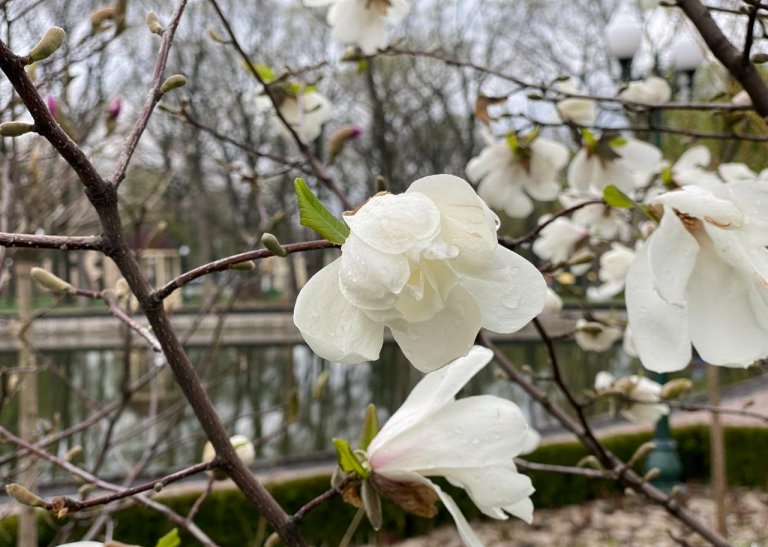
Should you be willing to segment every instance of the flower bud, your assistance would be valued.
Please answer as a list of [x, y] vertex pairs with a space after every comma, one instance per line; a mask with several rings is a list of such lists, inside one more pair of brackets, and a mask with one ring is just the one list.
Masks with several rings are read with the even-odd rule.
[[62, 28], [54, 26], [49, 28], [39, 42], [33, 48], [29, 53], [24, 60], [24, 64], [28, 65], [46, 59], [54, 53], [62, 44], [66, 37], [66, 33]]
[[584, 468], [590, 468], [601, 471], [605, 469], [604, 468], [598, 459], [593, 455], [588, 455], [583, 458], [577, 463], [577, 467]]
[[82, 446], [78, 445], [68, 450], [64, 456], [64, 460], [70, 463], [79, 459], [83, 452]]
[[158, 15], [153, 11], [149, 11], [146, 16], [146, 22], [147, 26], [151, 33], [158, 35], [163, 35], [164, 29], [161, 24]]
[[[230, 438], [230, 442], [244, 465], [249, 466], [255, 461], [255, 448], [248, 438], [242, 435], [235, 435]], [[215, 449], [210, 441], [205, 444], [203, 451], [202, 462], [212, 462], [216, 456]], [[208, 472], [217, 480], [223, 480], [227, 475], [220, 469], [215, 469]]]
[[330, 376], [329, 371], [325, 370], [320, 373], [312, 387], [311, 393], [311, 397], [313, 400], [317, 400], [321, 398], [323, 394], [328, 381]]
[[251, 261], [242, 262], [234, 264], [229, 266], [228, 269], [232, 270], [243, 271], [253, 271], [256, 267], [255, 261], [249, 260]]
[[693, 386], [693, 382], [689, 379], [685, 378], [677, 378], [679, 379], [674, 379], [663, 385], [661, 392], [661, 397], [665, 399], [673, 399], [679, 397], [690, 390]]
[[116, 96], [110, 104], [107, 109], [107, 113], [109, 118], [113, 120], [117, 118], [120, 112], [121, 108], [121, 100], [120, 96]]
[[104, 5], [94, 10], [89, 16], [92, 32], [96, 33], [106, 29], [107, 27], [106, 23], [110, 20], [114, 20], [116, 13], [116, 7], [113, 5]]
[[282, 246], [277, 238], [272, 234], [266, 231], [261, 238], [261, 243], [270, 251], [277, 256], [282, 257], [286, 257], [288, 254]]
[[163, 483], [159, 481], [154, 484], [153, 489], [156, 492], [161, 492], [164, 487]]
[[6, 490], [7, 494], [19, 503], [31, 507], [46, 507], [47, 503], [41, 498], [22, 485], [15, 483], [11, 483], [6, 486]]
[[661, 471], [659, 468], [655, 467], [653, 468], [652, 468], [645, 474], [643, 478], [644, 480], [649, 482], [654, 480], [660, 476], [661, 475]]
[[628, 462], [628, 466], [631, 467], [643, 460], [652, 452], [656, 449], [655, 443], [651, 442], [646, 442], [639, 446]]
[[178, 88], [185, 86], [188, 80], [181, 74], [176, 74], [169, 77], [163, 82], [159, 91], [163, 94], [167, 93], [172, 90]]
[[73, 289], [72, 285], [44, 269], [37, 267], [33, 267], [31, 270], [31, 277], [42, 287], [48, 289], [54, 292], [62, 293], [71, 292]]
[[115, 289], [117, 297], [122, 299], [130, 294], [130, 289], [128, 284], [126, 280], [122, 277], [116, 282]]
[[328, 145], [329, 162], [333, 163], [336, 158], [343, 150], [348, 141], [358, 138], [362, 133], [362, 128], [355, 125], [345, 125], [333, 132], [329, 138]]
[[34, 131], [34, 125], [30, 123], [15, 121], [6, 122], [0, 123], [0, 136], [9, 137], [16, 137]]
[[56, 116], [58, 104], [56, 98], [51, 94], [46, 95], [46, 104], [52, 117], [53, 115], [54, 119]]

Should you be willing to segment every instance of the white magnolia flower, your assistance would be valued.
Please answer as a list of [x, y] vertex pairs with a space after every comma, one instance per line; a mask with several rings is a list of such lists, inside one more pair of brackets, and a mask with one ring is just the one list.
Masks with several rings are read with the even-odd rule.
[[304, 4], [311, 7], [317, 7], [331, 5], [327, 15], [327, 21], [333, 28], [333, 36], [335, 40], [343, 44], [349, 44], [358, 45], [365, 55], [370, 55], [387, 46], [387, 24], [394, 25], [399, 24], [409, 12], [410, 6], [406, 0], [304, 0]]
[[[588, 239], [589, 233], [585, 228], [565, 217], [559, 217], [542, 229], [532, 246], [533, 252], [540, 258], [556, 263], [566, 262], [574, 253], [577, 247]], [[546, 221], [548, 217], [542, 217], [540, 223]]]
[[454, 400], [455, 394], [492, 359], [493, 353], [486, 348], [474, 346], [465, 357], [456, 360], [438, 371], [428, 374], [417, 384], [407, 399], [371, 442], [366, 452], [374, 484], [382, 490], [392, 490], [391, 483], [429, 486], [433, 490], [451, 514], [465, 545], [482, 546], [453, 499], [427, 477], [443, 476], [451, 483], [466, 490], [473, 502], [485, 515], [497, 519], [506, 519], [508, 513], [530, 523], [533, 517], [533, 506], [529, 496], [534, 492], [530, 479], [517, 471], [513, 458], [531, 448], [539, 436], [529, 428], [518, 406], [512, 402], [495, 396], [483, 395]]
[[[564, 122], [571, 122], [580, 125], [588, 126], [594, 124], [597, 118], [597, 106], [594, 100], [588, 99], [571, 97], [563, 99], [557, 102], [556, 106], [559, 117]], [[576, 85], [572, 79], [556, 84], [556, 89], [564, 93], [573, 94], [579, 94], [583, 93]]]
[[[280, 102], [280, 111], [285, 120], [304, 142], [310, 142], [316, 139], [321, 133], [322, 125], [331, 118], [331, 104], [328, 99], [316, 91], [309, 91], [285, 95]], [[275, 112], [272, 104], [268, 97], [260, 95], [257, 99], [257, 108], [262, 111], [271, 110], [271, 121], [276, 130], [287, 139], [291, 136], [286, 126]]]
[[637, 188], [647, 185], [652, 175], [658, 171], [662, 157], [661, 151], [653, 145], [632, 138], [615, 137], [601, 139], [592, 143], [588, 143], [576, 154], [568, 168], [567, 177], [569, 187], [578, 194], [602, 196], [603, 189], [608, 185], [614, 185], [626, 194], [633, 194]]
[[768, 169], [764, 169], [760, 173], [756, 173], [746, 165], [742, 163], [724, 163], [719, 165], [718, 170], [719, 175], [726, 183], [745, 182], [753, 182], [768, 181]]
[[768, 181], [728, 183], [712, 190], [691, 186], [656, 197], [655, 203], [663, 207], [663, 216], [658, 227], [638, 253], [628, 273], [625, 292], [629, 323], [641, 361], [646, 368], [659, 372], [682, 370], [691, 359], [691, 342], [704, 361], [717, 365], [744, 367], [768, 355], [768, 222], [764, 211], [768, 210]]
[[668, 405], [661, 403], [660, 398], [662, 386], [658, 383], [641, 376], [633, 375], [617, 380], [609, 372], [598, 372], [595, 381], [595, 389], [600, 392], [610, 388], [620, 390], [628, 400], [619, 401], [621, 414], [629, 421], [640, 423], [656, 423], [662, 416], [670, 414]]
[[600, 258], [600, 269], [598, 275], [603, 284], [598, 287], [589, 287], [587, 290], [587, 298], [592, 301], [600, 302], [608, 300], [622, 292], [624, 289], [626, 276], [630, 266], [635, 258], [635, 252], [631, 249], [619, 243], [615, 242], [611, 244], [611, 249], [603, 254]]
[[[630, 240], [632, 233], [632, 226], [626, 211], [599, 203], [582, 207], [571, 214], [572, 221], [586, 229], [591, 237], [601, 240], [612, 240], [619, 239], [623, 241]], [[583, 197], [565, 192], [558, 197], [560, 202], [566, 209], [588, 200]]]
[[740, 106], [752, 106], [752, 101], [750, 96], [745, 90], [741, 90], [741, 91], [734, 95], [731, 100], [732, 104]]
[[574, 337], [577, 344], [582, 350], [586, 351], [603, 352], [611, 349], [613, 345], [622, 335], [621, 329], [598, 322], [593, 322], [580, 318], [577, 322]]
[[[235, 449], [236, 453], [245, 466], [249, 466], [253, 464], [255, 460], [255, 448], [252, 442], [244, 435], [235, 435], [230, 438], [230, 442]], [[212, 443], [209, 441], [204, 444], [202, 458], [202, 462], [206, 463], [212, 461], [216, 457], [216, 453]], [[210, 473], [217, 479], [222, 479], [227, 476], [219, 470], [215, 470]]]
[[467, 164], [466, 171], [469, 179], [475, 183], [479, 182], [478, 193], [491, 207], [504, 210], [507, 215], [513, 218], [525, 218], [533, 211], [533, 204], [529, 196], [541, 201], [551, 201], [556, 199], [562, 187], [557, 179], [560, 171], [567, 165], [569, 153], [567, 147], [557, 142], [539, 137], [534, 140], [528, 145], [520, 145], [516, 139], [500, 140], [484, 148], [481, 153]]
[[644, 80], [630, 82], [626, 88], [619, 95], [620, 98], [631, 101], [644, 103], [659, 104], [668, 102], [672, 95], [672, 91], [666, 80], [657, 76], [650, 76]]
[[352, 364], [378, 358], [386, 325], [409, 360], [421, 371], [435, 370], [468, 351], [481, 327], [502, 333], [518, 331], [542, 310], [546, 297], [546, 287], [543, 277], [533, 265], [515, 253], [498, 245], [496, 234], [498, 219], [466, 181], [450, 175], [435, 175], [416, 180], [404, 194], [378, 194], [352, 213], [344, 214], [351, 233], [342, 247], [342, 256], [312, 277], [296, 299], [294, 322], [314, 352], [331, 361]]

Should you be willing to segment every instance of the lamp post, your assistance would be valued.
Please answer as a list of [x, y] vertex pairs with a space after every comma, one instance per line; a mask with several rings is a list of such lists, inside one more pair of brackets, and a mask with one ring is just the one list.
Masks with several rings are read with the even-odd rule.
[[[634, 13], [624, 8], [614, 14], [605, 28], [605, 37], [608, 53], [614, 58], [618, 60], [621, 67], [621, 82], [629, 82], [632, 78], [632, 60], [640, 47], [642, 39], [642, 23]], [[677, 449], [676, 441], [671, 436], [668, 416], [664, 416], [656, 423], [653, 440], [655, 447], [644, 463], [646, 471], [656, 468], [661, 472], [651, 483], [668, 493], [673, 487], [680, 484], [682, 465]], [[703, 55], [695, 40], [688, 34], [682, 31], [674, 41], [671, 49], [672, 57], [672, 65], [677, 73], [685, 77], [684, 88], [686, 92], [683, 99], [690, 100], [692, 93], [692, 85], [694, 72], [703, 61]], [[660, 111], [654, 110], [651, 114], [651, 125], [658, 128]], [[654, 379], [663, 385], [668, 381], [668, 374], [654, 374]], [[660, 148], [660, 133], [654, 131], [652, 138], [654, 144]]]
[[642, 28], [640, 20], [634, 13], [625, 7], [616, 11], [611, 18], [605, 28], [605, 39], [607, 50], [610, 56], [618, 60], [621, 68], [621, 82], [629, 82], [632, 78], [632, 61], [640, 47], [642, 39]]

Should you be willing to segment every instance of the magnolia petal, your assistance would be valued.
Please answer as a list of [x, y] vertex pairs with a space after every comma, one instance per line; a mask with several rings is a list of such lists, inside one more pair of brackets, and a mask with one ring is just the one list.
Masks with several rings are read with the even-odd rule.
[[365, 3], [358, 0], [338, 0], [329, 10], [327, 18], [329, 24], [333, 26], [333, 38], [342, 43], [349, 43], [358, 44], [365, 54], [373, 54], [380, 48], [385, 47], [387, 43], [386, 26], [385, 20], [372, 9], [368, 8]]
[[651, 144], [635, 139], [629, 138], [625, 144], [614, 149], [621, 157], [621, 163], [634, 173], [638, 179], [637, 187], [645, 184], [649, 176], [656, 171], [661, 163], [663, 155], [659, 148]]
[[535, 172], [541, 167], [551, 168], [556, 172], [562, 169], [567, 165], [569, 157], [569, 149], [564, 145], [556, 141], [540, 137], [531, 144], [532, 158], [532, 171]]
[[480, 309], [469, 293], [459, 285], [452, 290], [445, 303], [445, 307], [428, 320], [420, 322], [395, 321], [387, 323], [395, 340], [408, 360], [421, 372], [430, 372], [467, 353], [482, 325]]
[[434, 469], [451, 469], [478, 468], [497, 465], [509, 465], [525, 446], [529, 429], [519, 407], [511, 401], [488, 395], [481, 395], [450, 402], [396, 435], [390, 435], [386, 442], [368, 451], [369, 460], [373, 468], [379, 471], [399, 470], [412, 471], [422, 474], [431, 474]]
[[655, 424], [661, 417], [669, 414], [669, 409], [668, 405], [662, 404], [634, 404], [620, 411], [621, 415], [631, 422], [638, 423], [644, 423]]
[[504, 511], [520, 519], [529, 524], [533, 523], [533, 512], [534, 508], [532, 500], [528, 497], [527, 497], [514, 504], [503, 507]]
[[589, 158], [585, 149], [581, 148], [576, 154], [570, 164], [567, 171], [567, 182], [570, 188], [580, 195], [587, 195], [591, 193], [591, 185], [593, 180], [598, 178], [599, 164], [597, 158]]
[[386, 16], [386, 20], [389, 24], [396, 25], [400, 23], [406, 16], [409, 13], [410, 7], [409, 3], [405, 0], [390, 0], [390, 5]]
[[349, 302], [358, 307], [370, 310], [382, 310], [389, 309], [393, 304], [409, 279], [410, 275], [410, 268], [407, 258], [401, 254], [390, 254], [382, 253], [369, 246], [351, 232], [342, 247], [340, 274], [340, 288], [342, 293]]
[[513, 160], [512, 152], [508, 145], [503, 141], [497, 141], [492, 144], [483, 148], [478, 156], [470, 160], [465, 169], [466, 173], [470, 180], [477, 182], [493, 172], [501, 170], [506, 166], [511, 164]]
[[734, 268], [764, 287], [768, 287], [768, 249], [749, 240], [742, 231], [722, 229], [709, 223], [704, 222], [704, 229], [709, 236], [718, 255]]
[[473, 531], [460, 509], [451, 496], [446, 493], [437, 485], [429, 481], [430, 483], [453, 518], [460, 536], [467, 547], [483, 547], [483, 544]]
[[493, 213], [467, 182], [460, 178], [450, 175], [433, 175], [415, 181], [406, 192], [406, 195], [416, 192], [426, 195], [437, 205], [442, 216], [441, 229], [441, 236], [447, 242], [457, 246], [465, 258], [476, 261], [487, 260], [498, 243], [496, 233], [499, 221], [497, 216]]
[[724, 180], [728, 183], [736, 183], [746, 181], [752, 181], [757, 178], [757, 174], [746, 165], [742, 163], [723, 163], [718, 168], [718, 172], [722, 178]]
[[334, 3], [338, 0], [303, 0], [303, 4], [308, 7], [321, 7], [329, 5]]
[[667, 206], [687, 215], [716, 224], [722, 227], [737, 228], [743, 225], [743, 215], [734, 203], [728, 200], [716, 197], [712, 191], [696, 186], [686, 186], [679, 190], [665, 193], [655, 198], [654, 202]]
[[479, 346], [473, 346], [466, 355], [457, 359], [440, 369], [424, 376], [421, 380], [413, 389], [406, 400], [395, 413], [389, 419], [371, 443], [368, 450], [369, 458], [382, 445], [389, 442], [392, 438], [418, 423], [427, 416], [435, 412], [453, 400], [454, 396], [462, 389], [467, 382], [489, 363], [493, 356], [493, 352], [489, 349]]
[[460, 284], [469, 292], [480, 307], [483, 327], [498, 333], [510, 333], [519, 330], [542, 311], [546, 300], [546, 283], [541, 273], [527, 260], [507, 248], [498, 246], [488, 264], [481, 267], [463, 262], [455, 261], [452, 265], [461, 279]]
[[[591, 181], [593, 188], [602, 193], [605, 187], [609, 185], [613, 185], [626, 194], [632, 195], [637, 188], [643, 185], [642, 179], [625, 159], [622, 158], [618, 160], [607, 161], [603, 167], [597, 170], [595, 180]], [[600, 160], [594, 159], [595, 163]]]
[[435, 237], [440, 229], [440, 212], [434, 202], [427, 196], [417, 193], [407, 193], [405, 194], [387, 194], [375, 196], [353, 213], [344, 215], [344, 219], [351, 231], [370, 247], [384, 253], [393, 254], [402, 254], [420, 243], [425, 245]]
[[[747, 367], [755, 361], [768, 355], [768, 332], [761, 328], [753, 311], [749, 291], [750, 282], [738, 271], [720, 259], [717, 253], [706, 248], [702, 248], [688, 286], [688, 305], [691, 316], [691, 338], [696, 349], [705, 361], [717, 365], [737, 367]], [[633, 335], [638, 338], [633, 326]]]
[[497, 512], [492, 510], [516, 503], [525, 498], [529, 497], [535, 490], [529, 477], [519, 473], [511, 459], [507, 465], [490, 465], [473, 468], [434, 468], [423, 474], [430, 476], [445, 476], [453, 483], [465, 489], [477, 507], [486, 514], [494, 518], [505, 518], [503, 515], [499, 517]]
[[625, 296], [629, 324], [632, 329], [632, 336], [642, 363], [645, 368], [657, 372], [670, 372], [684, 369], [690, 361], [691, 355], [688, 309], [684, 306], [670, 304], [659, 295], [655, 288], [648, 258], [648, 245], [637, 251], [636, 258], [628, 272], [626, 281]]
[[673, 173], [678, 174], [676, 173], [696, 168], [706, 168], [709, 164], [711, 160], [711, 156], [709, 148], [703, 145], [699, 145], [688, 148], [679, 158], [672, 168]]
[[369, 319], [361, 310], [349, 303], [339, 290], [339, 272], [341, 260], [337, 259], [314, 275], [300, 292], [296, 300], [293, 318], [295, 324], [310, 347], [319, 356], [330, 361], [348, 364], [354, 364], [378, 359], [383, 342], [383, 326]]
[[685, 293], [687, 284], [694, 267], [699, 250], [699, 246], [696, 240], [687, 230], [671, 208], [665, 207], [661, 222], [647, 244], [649, 265], [655, 287], [662, 298], [672, 304], [683, 306], [685, 302]]

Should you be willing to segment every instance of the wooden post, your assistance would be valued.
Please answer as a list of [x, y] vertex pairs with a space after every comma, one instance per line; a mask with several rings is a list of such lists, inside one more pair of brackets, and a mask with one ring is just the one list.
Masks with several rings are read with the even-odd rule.
[[[19, 436], [31, 442], [35, 440], [36, 423], [38, 416], [38, 398], [37, 375], [32, 370], [35, 366], [35, 357], [28, 345], [23, 342], [20, 335], [18, 342], [19, 366], [25, 371], [19, 375], [19, 399], [18, 428]], [[33, 308], [33, 301], [31, 271], [32, 265], [25, 252], [17, 252], [14, 257], [17, 314], [19, 323], [22, 327], [32, 318]], [[17, 547], [38, 547], [37, 521], [37, 510], [31, 507], [23, 506], [20, 512]], [[38, 472], [38, 468], [34, 455], [29, 455], [29, 465], [20, 472], [19, 481], [34, 493]], [[31, 342], [32, 329], [28, 328], [23, 334], [26, 341]]]
[[[710, 436], [711, 462], [711, 479], [717, 530], [722, 536], [727, 537], [726, 511], [726, 459], [723, 432], [719, 414], [713, 411], [711, 415]], [[720, 393], [719, 370], [716, 366], [707, 365], [707, 373], [709, 404], [713, 406], [720, 406]]]

